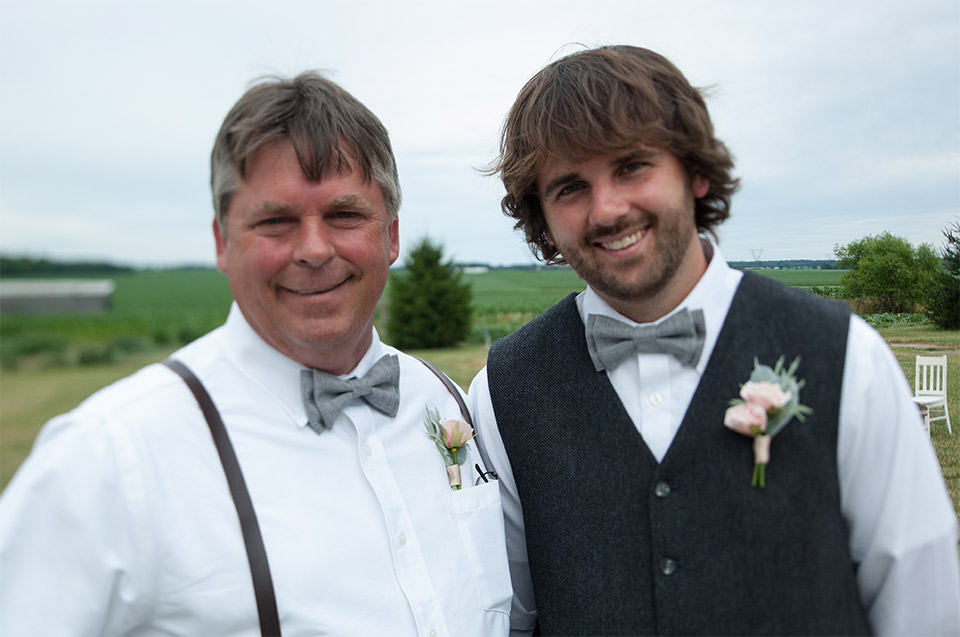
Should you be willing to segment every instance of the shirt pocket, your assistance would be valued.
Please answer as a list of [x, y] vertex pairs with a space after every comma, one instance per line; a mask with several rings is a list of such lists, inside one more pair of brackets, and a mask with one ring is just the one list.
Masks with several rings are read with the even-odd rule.
[[502, 508], [498, 480], [493, 480], [474, 486], [467, 486], [461, 490], [448, 492], [447, 499], [465, 555], [482, 594], [485, 609], [508, 617], [512, 596], [512, 590], [507, 559]]

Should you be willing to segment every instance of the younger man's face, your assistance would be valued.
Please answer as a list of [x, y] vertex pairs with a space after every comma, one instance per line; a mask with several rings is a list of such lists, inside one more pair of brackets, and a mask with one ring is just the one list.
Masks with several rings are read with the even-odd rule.
[[706, 265], [700, 244], [694, 214], [694, 200], [707, 194], [710, 183], [698, 176], [690, 179], [675, 156], [665, 150], [639, 144], [632, 149], [594, 156], [585, 160], [547, 160], [538, 173], [537, 188], [548, 229], [547, 237], [573, 269], [613, 307], [626, 316], [642, 322], [654, 320], [674, 308], [695, 285]]

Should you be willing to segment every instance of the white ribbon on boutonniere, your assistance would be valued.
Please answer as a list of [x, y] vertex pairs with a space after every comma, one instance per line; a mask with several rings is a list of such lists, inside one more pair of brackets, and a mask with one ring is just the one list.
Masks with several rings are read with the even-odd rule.
[[465, 458], [465, 454], [459, 454], [460, 450], [472, 439], [476, 436], [471, 425], [461, 419], [440, 419], [438, 410], [426, 408], [425, 427], [428, 435], [434, 442], [446, 466], [449, 483], [453, 490], [460, 490], [462, 482], [460, 467]]
[[754, 369], [748, 381], [741, 386], [740, 398], [732, 400], [724, 418], [724, 425], [734, 431], [752, 437], [755, 462], [751, 486], [765, 488], [765, 469], [770, 460], [771, 439], [795, 417], [802, 422], [813, 410], [799, 403], [799, 392], [806, 380], [796, 378], [795, 373], [800, 361], [798, 356], [786, 370], [783, 366], [785, 357], [781, 356], [774, 368], [761, 364], [754, 358]]

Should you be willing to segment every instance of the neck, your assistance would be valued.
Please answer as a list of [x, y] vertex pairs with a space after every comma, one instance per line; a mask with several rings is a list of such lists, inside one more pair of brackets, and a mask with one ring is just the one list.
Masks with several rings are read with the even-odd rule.
[[610, 306], [624, 316], [638, 323], [649, 323], [660, 319], [678, 307], [686, 298], [694, 288], [706, 271], [712, 252], [709, 242], [701, 239], [696, 234], [688, 246], [685, 256], [680, 265], [663, 288], [642, 298], [628, 299], [616, 299], [597, 292]]

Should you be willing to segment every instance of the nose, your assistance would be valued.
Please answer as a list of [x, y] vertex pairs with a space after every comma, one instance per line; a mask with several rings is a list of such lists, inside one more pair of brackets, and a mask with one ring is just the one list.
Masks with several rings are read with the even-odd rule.
[[593, 225], [604, 227], [617, 225], [618, 221], [629, 214], [630, 203], [627, 191], [615, 183], [606, 181], [602, 182], [595, 182], [592, 186], [592, 198], [590, 214], [590, 220]]
[[322, 220], [315, 217], [304, 217], [300, 221], [293, 249], [292, 259], [298, 264], [313, 267], [318, 267], [335, 255], [336, 251], [329, 229], [324, 224]]

